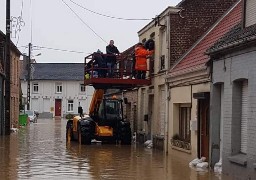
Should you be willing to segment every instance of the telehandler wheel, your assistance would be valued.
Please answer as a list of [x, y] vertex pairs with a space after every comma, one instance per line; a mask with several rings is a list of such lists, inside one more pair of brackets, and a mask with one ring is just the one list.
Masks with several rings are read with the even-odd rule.
[[67, 142], [74, 141], [72, 129], [72, 124], [68, 122], [67, 124], [66, 131], [66, 140]]
[[89, 145], [91, 144], [91, 140], [90, 127], [84, 127], [79, 125], [78, 128], [78, 141], [80, 144], [84, 144]]
[[121, 144], [124, 145], [131, 145], [131, 140], [132, 142], [131, 135], [131, 128], [127, 127], [129, 128], [124, 128], [124, 132], [122, 132], [121, 140]]

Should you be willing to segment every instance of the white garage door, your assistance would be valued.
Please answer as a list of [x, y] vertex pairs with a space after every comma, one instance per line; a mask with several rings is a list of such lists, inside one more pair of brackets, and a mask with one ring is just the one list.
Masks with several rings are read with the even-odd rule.
[[31, 110], [38, 111], [38, 113], [40, 109], [39, 108], [39, 103], [38, 98], [32, 98], [31, 101]]
[[44, 107], [43, 112], [50, 112], [50, 99], [46, 98], [48, 99], [43, 99], [43, 105]]

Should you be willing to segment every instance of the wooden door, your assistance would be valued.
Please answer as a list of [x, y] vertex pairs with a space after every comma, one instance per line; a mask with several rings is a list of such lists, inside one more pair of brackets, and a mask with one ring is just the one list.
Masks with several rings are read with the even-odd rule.
[[61, 116], [61, 99], [55, 99], [55, 116]]
[[203, 99], [205, 100], [200, 100], [200, 127], [201, 139], [201, 157], [206, 157], [207, 161], [209, 158], [209, 99]]

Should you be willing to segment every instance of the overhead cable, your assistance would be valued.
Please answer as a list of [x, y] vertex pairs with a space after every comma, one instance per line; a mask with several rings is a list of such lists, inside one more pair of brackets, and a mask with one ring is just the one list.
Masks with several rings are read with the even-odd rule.
[[71, 10], [82, 23], [88, 28], [98, 37], [104, 42], [107, 43], [107, 41], [105, 40], [97, 33], [82, 19], [68, 4], [63, 0], [61, 1]]
[[62, 49], [50, 47], [41, 46], [33, 45], [33, 47], [42, 49], [46, 49], [51, 50], [60, 51], [72, 53], [87, 54], [91, 54], [89, 53], [88, 53], [80, 51], [72, 50]]
[[138, 18], [125, 18], [112, 16], [100, 13], [97, 12], [89, 9], [77, 3], [72, 0], [69, 1], [76, 5], [80, 7], [85, 10], [98, 15], [109, 18], [121, 20], [134, 21], [140, 21], [151, 20], [153, 19]]

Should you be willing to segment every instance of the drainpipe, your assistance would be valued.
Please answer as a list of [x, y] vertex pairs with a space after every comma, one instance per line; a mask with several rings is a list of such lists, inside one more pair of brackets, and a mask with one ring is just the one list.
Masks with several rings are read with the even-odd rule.
[[[167, 79], [165, 79], [165, 109], [166, 114], [165, 119], [165, 135], [164, 139], [165, 141], [165, 145], [164, 150], [165, 148], [165, 153], [168, 154], [169, 140], [169, 101], [170, 97], [169, 86], [169, 82], [168, 84]], [[165, 73], [165, 78], [167, 77], [170, 66], [169, 67], [170, 61], [169, 63], [170, 57], [170, 12], [169, 12], [166, 19], [167, 21], [166, 39], [167, 49], [167, 60], [166, 67], [167, 71]]]

